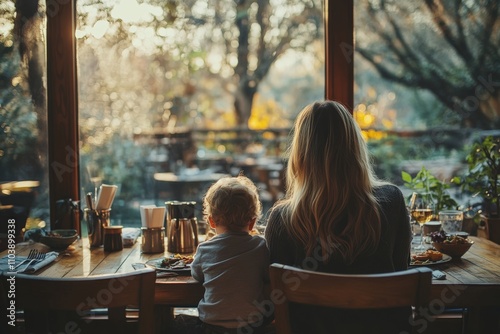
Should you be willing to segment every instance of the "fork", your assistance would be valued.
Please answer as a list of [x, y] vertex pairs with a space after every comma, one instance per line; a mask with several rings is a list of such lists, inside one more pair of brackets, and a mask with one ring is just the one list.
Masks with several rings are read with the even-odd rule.
[[45, 259], [46, 254], [37, 251], [35, 257], [30, 260], [30, 261], [26, 266], [24, 270], [25, 270], [35, 261], [39, 262]]
[[36, 257], [39, 253], [38, 250], [34, 249], [31, 249], [29, 253], [26, 259], [25, 259], [19, 263], [19, 264], [14, 267], [14, 271], [16, 269], [27, 262], [36, 258]]

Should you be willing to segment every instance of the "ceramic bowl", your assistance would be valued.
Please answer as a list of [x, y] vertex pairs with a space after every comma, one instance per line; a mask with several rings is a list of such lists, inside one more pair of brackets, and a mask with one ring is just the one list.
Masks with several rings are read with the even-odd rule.
[[455, 259], [457, 258], [461, 258], [470, 248], [473, 244], [473, 243], [474, 242], [470, 241], [466, 243], [451, 243], [433, 242], [432, 244], [434, 248], [442, 253], [446, 254], [450, 256]]
[[65, 249], [74, 242], [78, 238], [78, 234], [76, 230], [72, 229], [56, 229], [58, 230], [53, 230], [49, 232], [45, 235], [40, 238], [40, 242], [48, 246], [53, 249], [61, 250]]

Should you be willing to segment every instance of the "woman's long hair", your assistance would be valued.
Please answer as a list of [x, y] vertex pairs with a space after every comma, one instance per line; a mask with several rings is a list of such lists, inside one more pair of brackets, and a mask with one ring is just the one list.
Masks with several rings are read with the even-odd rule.
[[311, 104], [304, 108], [297, 117], [291, 145], [289, 149], [289, 160], [287, 170], [287, 195], [281, 204], [285, 206], [284, 214], [290, 219], [284, 219], [287, 229], [305, 248], [307, 254], [311, 255], [315, 247], [320, 244], [324, 262], [330, 258], [341, 259], [349, 265], [359, 256], [372, 251], [377, 247], [381, 233], [379, 207], [372, 188], [383, 183], [375, 177], [369, 159], [367, 147], [357, 124], [347, 109], [338, 102], [325, 101]]

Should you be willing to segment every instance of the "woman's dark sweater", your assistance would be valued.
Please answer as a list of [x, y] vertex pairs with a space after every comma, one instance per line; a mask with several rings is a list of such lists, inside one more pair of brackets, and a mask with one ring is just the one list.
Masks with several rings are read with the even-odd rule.
[[[393, 185], [385, 185], [375, 189], [374, 194], [380, 204], [381, 228], [381, 237], [378, 247], [373, 253], [364, 255], [349, 265], [339, 260], [330, 260], [324, 263], [319, 256], [306, 256], [304, 245], [299, 244], [287, 231], [283, 221], [284, 217], [283, 210], [279, 205], [271, 210], [269, 214], [265, 235], [270, 252], [271, 263], [280, 263], [310, 270], [315, 270], [323, 272], [347, 274], [366, 274], [383, 273], [406, 270], [408, 266], [411, 238], [409, 217], [401, 190]], [[400, 332], [409, 328], [410, 309], [378, 312], [370, 311], [349, 311], [310, 306], [292, 305], [290, 312], [296, 333], [382, 333], [387, 334]], [[318, 255], [322, 252], [313, 252]]]

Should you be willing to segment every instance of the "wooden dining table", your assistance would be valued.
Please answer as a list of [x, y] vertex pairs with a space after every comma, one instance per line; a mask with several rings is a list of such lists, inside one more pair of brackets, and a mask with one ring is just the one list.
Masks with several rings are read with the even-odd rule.
[[[444, 263], [430, 266], [428, 268], [440, 270], [446, 274], [446, 280], [433, 280], [431, 290], [431, 301], [427, 311], [423, 313], [428, 315], [430, 320], [432, 315], [438, 315], [446, 308], [466, 308], [468, 316], [468, 333], [482, 333], [478, 329], [484, 324], [487, 313], [492, 307], [500, 309], [500, 245], [483, 238], [470, 237], [475, 243], [462, 258]], [[141, 252], [141, 237], [132, 246], [116, 252], [104, 252], [103, 247], [89, 248], [89, 240], [85, 237], [78, 240], [66, 250], [61, 252], [55, 261], [34, 273], [34, 275], [46, 277], [64, 277], [87, 276], [104, 274], [129, 272], [135, 270], [133, 264], [146, 262], [157, 258], [172, 255], [166, 251], [162, 253], [148, 254]], [[173, 307], [196, 307], [204, 292], [203, 286], [189, 275], [189, 274], [172, 277], [157, 277], [155, 291], [155, 303], [157, 307], [158, 319], [157, 329], [163, 330], [166, 323], [171, 320]], [[40, 243], [25, 242], [16, 244], [16, 256], [26, 256], [31, 249], [36, 248], [42, 251], [50, 251], [48, 247]], [[7, 255], [7, 251], [0, 253], [0, 257]]]
[[[500, 245], [484, 238], [469, 236], [474, 243], [469, 250], [460, 259], [453, 259], [449, 262], [427, 266], [434, 270], [438, 270], [446, 274], [446, 280], [432, 280], [431, 297], [427, 313], [429, 315], [439, 315], [443, 310], [456, 308], [466, 310], [465, 333], [496, 333], [491, 331], [491, 325], [500, 328], [499, 315], [500, 317]], [[496, 314], [497, 319], [492, 319], [492, 314]]]

